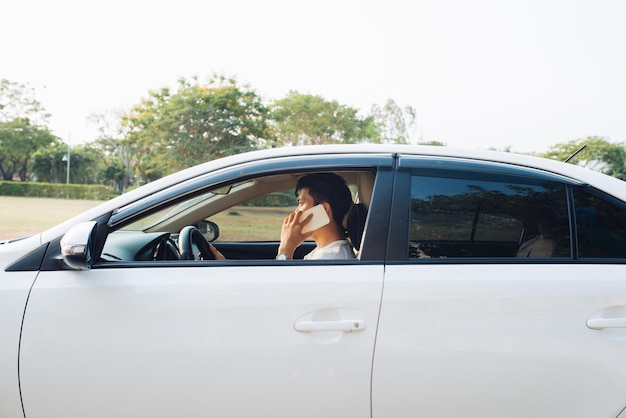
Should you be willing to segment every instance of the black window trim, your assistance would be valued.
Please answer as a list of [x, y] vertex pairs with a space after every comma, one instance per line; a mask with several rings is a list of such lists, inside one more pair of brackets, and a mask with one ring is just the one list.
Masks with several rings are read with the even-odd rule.
[[[532, 168], [520, 167], [508, 164], [466, 160], [460, 158], [411, 156], [402, 156], [399, 161], [393, 188], [392, 205], [388, 236], [387, 263], [391, 265], [400, 264], [523, 264], [568, 264], [578, 260], [578, 247], [573, 195], [573, 188], [583, 189], [601, 198], [610, 201], [626, 209], [626, 203], [583, 182], [552, 173]], [[513, 257], [488, 257], [420, 259], [409, 258], [408, 249], [409, 236], [408, 225], [410, 218], [410, 195], [411, 179], [413, 175], [485, 180], [501, 182], [506, 181], [529, 183], [557, 182], [565, 186], [570, 234], [570, 257], [556, 257], [544, 259], [521, 259]], [[584, 259], [584, 263], [622, 263], [624, 259]]]
[[313, 159], [309, 156], [285, 157], [271, 159], [261, 162], [248, 162], [204, 174], [169, 187], [114, 211], [108, 222], [110, 228], [116, 227], [142, 214], [171, 203], [203, 192], [210, 188], [218, 187], [234, 180], [240, 181], [272, 173], [302, 172], [318, 170], [345, 170], [349, 169], [366, 170], [392, 166], [392, 157], [388, 154], [364, 154], [362, 155], [338, 155], [322, 156], [318, 159]]

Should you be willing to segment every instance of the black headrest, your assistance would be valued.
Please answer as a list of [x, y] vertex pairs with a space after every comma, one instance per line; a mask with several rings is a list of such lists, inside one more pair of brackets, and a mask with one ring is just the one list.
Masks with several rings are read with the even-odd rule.
[[349, 212], [346, 220], [346, 224], [348, 232], [348, 235], [353, 245], [357, 251], [360, 250], [361, 241], [364, 229], [366, 219], [367, 215], [367, 209], [364, 204], [360, 203], [352, 206]]

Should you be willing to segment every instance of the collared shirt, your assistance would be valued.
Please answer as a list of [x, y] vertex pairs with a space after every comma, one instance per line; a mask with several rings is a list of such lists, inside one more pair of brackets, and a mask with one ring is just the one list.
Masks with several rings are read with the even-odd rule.
[[339, 240], [331, 243], [323, 247], [317, 247], [303, 258], [309, 260], [332, 259], [356, 259], [351, 244], [346, 240]]

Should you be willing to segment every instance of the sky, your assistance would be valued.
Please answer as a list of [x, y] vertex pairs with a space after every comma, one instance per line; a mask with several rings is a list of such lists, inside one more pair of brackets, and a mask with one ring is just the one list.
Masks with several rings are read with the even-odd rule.
[[622, 0], [266, 0], [207, 0], [195, 1], [127, 0], [89, 1], [67, 0], [3, 0], [0, 22], [0, 78], [30, 85], [51, 117], [49, 126], [54, 134], [73, 145], [94, 140], [98, 128], [87, 120], [90, 114], [128, 109], [155, 88], [174, 87], [180, 77], [205, 79], [215, 72], [234, 77], [269, 101], [282, 98], [291, 90], [323, 97], [368, 113], [373, 105], [392, 99], [400, 106], [411, 106], [417, 110], [417, 122], [411, 140], [440, 141], [452, 147], [510, 149], [516, 152], [545, 152], [551, 145], [598, 135], [614, 143], [626, 142], [626, 22], [626, 1]]

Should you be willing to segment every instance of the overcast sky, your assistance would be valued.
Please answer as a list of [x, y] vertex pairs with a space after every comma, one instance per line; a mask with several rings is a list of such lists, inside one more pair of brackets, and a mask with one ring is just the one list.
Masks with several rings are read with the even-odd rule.
[[4, 1], [0, 22], [0, 77], [31, 85], [52, 117], [50, 126], [56, 135], [73, 144], [94, 139], [96, 129], [85, 120], [90, 113], [127, 108], [136, 103], [151, 89], [175, 85], [177, 78], [197, 75], [202, 79], [216, 72], [234, 76], [242, 83], [247, 83], [268, 101], [284, 97], [290, 89], [321, 96], [368, 112], [373, 103], [382, 104], [389, 98], [418, 109], [418, 125], [414, 138], [442, 141], [450, 146], [468, 148], [510, 147], [517, 152], [543, 151], [554, 144], [598, 134], [612, 142], [626, 142], [626, 0], [315, 0], [241, 0], [165, 1], [109, 0], [105, 2], [58, 0]]

